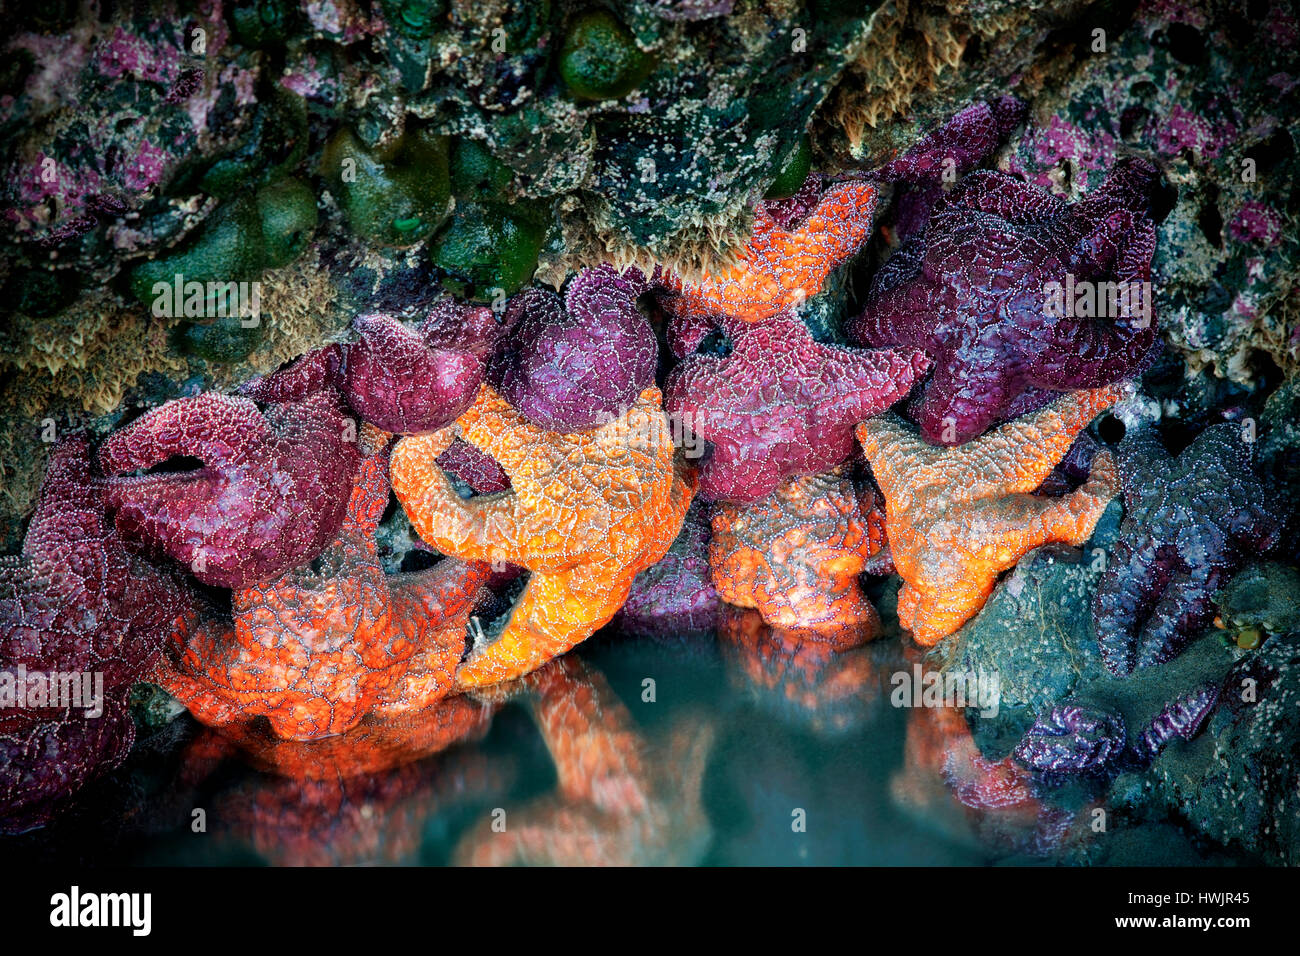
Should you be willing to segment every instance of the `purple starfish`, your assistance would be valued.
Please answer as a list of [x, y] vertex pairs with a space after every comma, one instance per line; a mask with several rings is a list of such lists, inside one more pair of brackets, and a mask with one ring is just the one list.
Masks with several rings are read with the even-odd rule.
[[478, 494], [487, 494], [506, 490], [511, 487], [511, 482], [503, 467], [494, 459], [463, 439], [457, 437], [437, 459], [439, 467], [458, 478]]
[[1070, 702], [1058, 705], [1037, 719], [1014, 750], [1013, 756], [1022, 765], [1041, 772], [1078, 772], [1101, 769], [1124, 753], [1126, 738], [1125, 722], [1119, 715], [1106, 710]]
[[636, 306], [636, 300], [648, 288], [644, 276], [634, 268], [620, 274], [612, 265], [605, 264], [593, 269], [584, 269], [567, 284], [564, 299], [542, 289], [527, 289], [512, 298], [505, 313], [506, 334], [488, 364], [487, 381], [508, 403], [536, 425], [551, 431], [567, 433], [599, 426], [630, 406], [645, 387], [653, 383], [657, 362], [657, 340], [649, 324]]
[[[63, 800], [91, 779], [119, 763], [129, 750], [135, 730], [125, 702], [130, 685], [147, 673], [174, 621], [192, 607], [192, 595], [179, 578], [129, 554], [104, 512], [102, 481], [92, 473], [89, 440], [79, 435], [65, 439], [52, 451], [44, 483], [19, 555], [0, 558], [0, 660], [3, 664], [5, 708], [0, 714], [0, 830], [19, 831], [46, 823]], [[81, 676], [82, 699], [71, 703], [50, 699], [50, 674]]]
[[377, 314], [361, 315], [352, 322], [361, 339], [343, 348], [341, 387], [349, 405], [366, 420], [387, 431], [405, 435], [433, 431], [450, 424], [473, 403], [484, 377], [485, 362], [499, 331], [490, 308], [465, 306], [449, 298], [439, 301], [417, 330], [412, 330], [394, 318]]
[[897, 240], [905, 240], [925, 225], [934, 206], [947, 188], [990, 156], [1007, 135], [1025, 120], [1027, 106], [1014, 96], [1005, 95], [986, 102], [977, 102], [958, 112], [939, 128], [926, 135], [900, 156], [868, 174], [869, 179], [883, 182], [902, 181], [913, 188], [900, 194], [894, 214]]
[[47, 708], [0, 713], [0, 833], [20, 833], [47, 824], [79, 789], [123, 762], [135, 740], [135, 726], [129, 710], [125, 690], [105, 695], [102, 714], [92, 718], [80, 709], [59, 710]]
[[1203, 727], [1217, 705], [1220, 695], [1220, 685], [1208, 681], [1168, 703], [1144, 729], [1132, 748], [1133, 756], [1143, 765], [1151, 763], [1175, 737], [1187, 741], [1195, 737]]
[[128, 553], [121, 538], [105, 516], [102, 480], [93, 474], [88, 439], [80, 435], [64, 439], [51, 453], [38, 504], [30, 522], [20, 555], [0, 558], [0, 659], [8, 669], [23, 666], [32, 671], [99, 672], [108, 688], [126, 687], [139, 678], [157, 654], [168, 623], [189, 606], [190, 595], [180, 579]]
[[708, 555], [711, 532], [710, 519], [701, 500], [695, 499], [687, 512], [681, 531], [664, 557], [635, 578], [629, 596], [614, 621], [630, 634], [652, 637], [672, 637], [714, 630], [717, 623], [721, 600], [712, 583]]
[[453, 422], [474, 401], [484, 377], [486, 359], [501, 331], [489, 308], [468, 306], [446, 297], [438, 302], [417, 329], [411, 329], [395, 318], [375, 313], [357, 316], [351, 324], [358, 337], [356, 343], [330, 345], [306, 354], [284, 369], [249, 380], [237, 393], [262, 403], [300, 401], [325, 390], [336, 390], [363, 419], [391, 433], [412, 434], [437, 430]]
[[[98, 455], [108, 478], [106, 498], [122, 536], [186, 565], [198, 580], [217, 587], [241, 588], [273, 579], [318, 555], [333, 540], [341, 524], [359, 461], [356, 422], [344, 416], [334, 395], [322, 390], [302, 401], [271, 404], [263, 413], [251, 399], [209, 393], [166, 403], [105, 440]], [[199, 459], [199, 468], [132, 475], [125, 473], [160, 466], [177, 457]]]
[[948, 445], [964, 444], [994, 425], [1046, 404], [1056, 392], [1107, 385], [1137, 373], [1154, 358], [1158, 344], [1149, 283], [1156, 234], [1149, 199], [1160, 175], [1154, 165], [1139, 158], [1118, 162], [1101, 189], [1072, 205], [1006, 174], [983, 170], [966, 177], [935, 209], [924, 232], [905, 243], [880, 270], [869, 293], [865, 311], [846, 325], [850, 340], [867, 346], [906, 345], [923, 348], [934, 361], [934, 371], [910, 409], [928, 443]]
[[1126, 511], [1121, 530], [1094, 598], [1093, 613], [1104, 663], [1113, 674], [1120, 675], [1174, 658], [1214, 617], [1213, 595], [1246, 560], [1276, 545], [1284, 525], [1276, 497], [1253, 470], [1250, 445], [1243, 441], [1240, 424], [1222, 423], [1207, 428], [1178, 457], [1171, 457], [1151, 430], [1128, 434], [1120, 446], [1118, 462]]
[[706, 499], [751, 502], [770, 494], [784, 478], [826, 472], [854, 454], [854, 426], [878, 414], [903, 397], [930, 364], [921, 351], [911, 348], [867, 350], [817, 343], [802, 322], [788, 314], [757, 323], [726, 321], [723, 325], [733, 343], [733, 352], [724, 358], [698, 353], [687, 358], [672, 371], [665, 385], [665, 411], [712, 445], [700, 468], [699, 494]]

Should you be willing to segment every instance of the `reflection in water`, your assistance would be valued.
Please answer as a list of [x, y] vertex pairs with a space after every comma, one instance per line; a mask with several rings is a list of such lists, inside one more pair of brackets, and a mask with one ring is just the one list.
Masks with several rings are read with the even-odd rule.
[[[709, 827], [699, 799], [712, 728], [689, 717], [679, 719], [660, 748], [646, 739], [604, 677], [574, 657], [561, 659], [494, 693], [494, 702], [458, 697], [398, 719], [370, 716], [346, 734], [309, 742], [285, 741], [261, 730], [205, 730], [188, 748], [182, 777], [192, 788], [234, 757], [258, 770], [218, 793], [210, 815], [219, 850], [247, 850], [278, 866], [418, 863], [426, 833], [432, 820], [472, 806], [475, 820], [455, 851], [455, 862], [476, 865], [527, 864], [674, 864], [698, 862], [709, 845]], [[532, 717], [558, 778], [554, 792], [517, 801], [510, 796], [518, 777], [511, 755], [489, 754], [476, 747], [505, 701], [521, 705]]]
[[1032, 774], [1008, 757], [995, 761], [985, 758], [977, 747], [962, 710], [950, 707], [922, 708], [909, 710], [903, 768], [891, 779], [890, 790], [893, 801], [919, 819], [958, 840], [1002, 852], [1040, 856], [1062, 856], [1079, 847], [1090, 832], [1091, 807], [1071, 809], [1044, 801], [1037, 792]]
[[518, 810], [499, 833], [486, 822], [466, 837], [455, 855], [458, 862], [473, 864], [622, 865], [677, 865], [697, 862], [709, 844], [709, 826], [701, 805], [701, 786], [713, 734], [710, 725], [688, 716], [678, 721], [661, 746], [653, 746], [636, 730], [627, 707], [615, 696], [604, 677], [571, 655], [555, 661], [523, 679], [529, 708], [558, 771], [558, 789]]
[[[850, 650], [836, 650], [805, 632], [768, 627], [754, 610], [726, 609], [715, 639], [639, 641], [613, 633], [489, 695], [448, 699], [427, 710], [399, 717], [371, 714], [346, 734], [309, 742], [276, 740], [255, 723], [237, 731], [204, 729], [184, 717], [146, 739], [80, 814], [0, 848], [54, 862], [93, 856], [93, 862], [329, 864], [978, 864], [1010, 859], [1082, 860], [1113, 840], [1092, 834], [1094, 798], [1085, 793], [1046, 789], [1010, 760], [981, 754], [962, 710], [892, 706], [891, 678], [922, 661], [922, 654], [892, 635]], [[193, 826], [199, 810], [207, 828]]]
[[510, 779], [505, 762], [491, 760], [467, 747], [434, 758], [448, 747], [483, 738], [496, 708], [462, 697], [438, 703], [424, 712], [391, 719], [370, 716], [344, 735], [308, 742], [287, 741], [259, 731], [204, 731], [187, 752], [186, 775], [195, 780], [213, 772], [227, 758], [236, 755], [264, 773], [245, 777], [217, 797], [211, 816], [218, 843], [249, 849], [275, 865], [339, 865], [417, 863], [426, 823], [457, 805], [501, 795]]
[[766, 625], [758, 611], [724, 606], [717, 631], [729, 664], [733, 686], [750, 691], [759, 705], [818, 733], [845, 732], [861, 726], [871, 709], [879, 705], [883, 683], [878, 653], [870, 645], [840, 651], [835, 643], [820, 640], [817, 632]]

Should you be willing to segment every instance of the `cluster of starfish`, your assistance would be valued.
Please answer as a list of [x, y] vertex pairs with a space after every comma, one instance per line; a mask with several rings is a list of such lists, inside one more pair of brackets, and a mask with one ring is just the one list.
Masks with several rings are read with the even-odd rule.
[[337, 735], [355, 727], [368, 713], [391, 714], [426, 708], [456, 689], [455, 673], [463, 652], [466, 624], [490, 575], [490, 567], [449, 558], [424, 571], [384, 574], [373, 539], [389, 497], [386, 469], [387, 434], [374, 432], [361, 436], [376, 447], [363, 459], [338, 538], [315, 559], [272, 581], [234, 590], [232, 625], [211, 616], [177, 635], [152, 678], [186, 705], [202, 722], [216, 727], [265, 717], [278, 737], [297, 740]]
[[[0, 566], [1, 647], [8, 662], [110, 671], [115, 691], [147, 674], [181, 700], [199, 720], [240, 736], [265, 723], [277, 738], [304, 742], [340, 735], [528, 676], [614, 619], [643, 634], [719, 628], [727, 641], [780, 671], [852, 688], [867, 678], [829, 656], [876, 637], [881, 621], [859, 583], [862, 573], [901, 575], [898, 618], [919, 645], [935, 645], [980, 611], [1004, 571], [1047, 542], [1084, 543], [1122, 482], [1126, 522], [1096, 600], [1097, 626], [1106, 663], [1117, 675], [1171, 657], [1212, 614], [1210, 596], [1248, 552], [1274, 544], [1282, 526], [1230, 425], [1211, 427], [1177, 460], [1167, 460], [1147, 435], [1130, 436], [1115, 457], [1077, 438], [1151, 358], [1158, 340], [1146, 288], [1156, 234], [1149, 201], [1157, 170], [1144, 160], [1122, 160], [1099, 191], [1071, 205], [1000, 172], [974, 172], [927, 207], [928, 219], [882, 267], [844, 346], [816, 341], [798, 312], [871, 236], [879, 182], [930, 183], [944, 154], [965, 172], [1024, 114], [1006, 99], [974, 107], [868, 180], [811, 177], [792, 198], [760, 203], [750, 240], [731, 267], [692, 279], [605, 266], [581, 271], [559, 294], [532, 287], [511, 298], [502, 315], [444, 298], [414, 327], [391, 315], [357, 316], [350, 341], [328, 345], [230, 395], [210, 393], [168, 402], [108, 436], [94, 461], [84, 438], [59, 445], [21, 556]], [[1026, 739], [1021, 760], [1033, 766], [1105, 760], [1119, 747], [1112, 721], [1074, 709], [1053, 714]], [[120, 735], [49, 720], [13, 730], [8, 716], [0, 726], [6, 752], [75, 751], [73, 777], [120, 758]], [[1048, 308], [1044, 287], [1066, 278], [1135, 286], [1134, 313], [1107, 318]], [[385, 572], [377, 537], [393, 493], [423, 545], [443, 557], [422, 571]], [[659, 342], [639, 303], [657, 296], [676, 362], [658, 387]], [[567, 691], [550, 695], [533, 677], [543, 725], [585, 684], [561, 667]], [[230, 590], [230, 609], [217, 609], [185, 580]], [[1188, 722], [1176, 714], [1150, 732], [1149, 751]], [[698, 462], [673, 440], [679, 424], [705, 447]], [[573, 857], [581, 848], [520, 848], [515, 853]], [[729, 345], [722, 355], [702, 347], [716, 329]], [[904, 417], [889, 410], [915, 392]]]

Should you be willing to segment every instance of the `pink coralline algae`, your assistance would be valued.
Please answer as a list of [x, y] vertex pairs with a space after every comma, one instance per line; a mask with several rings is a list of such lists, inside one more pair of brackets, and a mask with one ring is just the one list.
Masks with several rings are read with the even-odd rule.
[[[99, 450], [100, 462], [108, 475], [106, 499], [122, 537], [184, 564], [201, 582], [218, 587], [239, 588], [267, 581], [320, 554], [339, 530], [360, 458], [356, 443], [357, 427], [328, 392], [319, 392], [302, 401], [270, 404], [264, 412], [250, 399], [210, 393], [168, 402], [107, 438]], [[176, 459], [198, 459], [199, 466], [190, 470], [126, 473], [168, 464]]]
[[462, 305], [447, 297], [438, 303], [415, 331], [393, 318], [376, 314], [358, 316], [352, 323], [361, 340], [345, 347], [341, 373], [342, 388], [349, 405], [368, 422], [396, 434], [416, 434], [441, 429], [456, 419], [473, 403], [483, 379], [486, 359], [499, 330], [490, 309]]
[[507, 331], [488, 365], [487, 382], [531, 423], [550, 431], [568, 433], [592, 428], [611, 420], [634, 403], [642, 390], [653, 382], [657, 361], [657, 344], [652, 328], [636, 306], [636, 299], [646, 291], [646, 279], [636, 268], [621, 273], [608, 263], [593, 269], [584, 269], [567, 284], [563, 300], [551, 292], [535, 288], [525, 290], [510, 300], [503, 320]]
[[933, 373], [909, 408], [928, 443], [950, 445], [963, 444], [998, 423], [1042, 406], [1060, 391], [1104, 386], [1138, 373], [1153, 359], [1159, 346], [1149, 279], [1156, 240], [1149, 199], [1160, 173], [1152, 163], [1136, 158], [1118, 162], [1101, 188], [1073, 205], [1005, 174], [985, 170], [968, 176], [937, 206], [924, 233], [904, 244], [881, 269], [869, 294], [865, 311], [846, 325], [850, 340], [863, 345], [920, 347], [934, 360]]
[[665, 411], [712, 445], [700, 468], [700, 493], [705, 499], [753, 502], [771, 493], [784, 478], [825, 472], [846, 460], [855, 450], [853, 429], [858, 423], [879, 414], [908, 393], [914, 381], [929, 367], [924, 354], [913, 348], [867, 350], [817, 343], [801, 322], [788, 314], [756, 323], [725, 321], [734, 349], [726, 358], [696, 353], [675, 368], [666, 381]]
[[[126, 701], [129, 686], [149, 668], [162, 645], [162, 636], [191, 610], [190, 596], [180, 580], [130, 555], [104, 514], [101, 483], [93, 473], [88, 440], [77, 435], [61, 442], [53, 451], [41, 496], [19, 555], [0, 559], [0, 657], [5, 667], [0, 686], [5, 711], [0, 716], [0, 831], [19, 831], [44, 824], [67, 797], [126, 757], [135, 736]], [[54, 675], [76, 677], [80, 698], [61, 701], [51, 683]]]
[[1281, 215], [1273, 207], [1261, 202], [1253, 200], [1244, 203], [1228, 225], [1228, 232], [1233, 239], [1265, 247], [1270, 247], [1276, 244], [1282, 233], [1283, 223]]
[[1253, 470], [1250, 445], [1243, 440], [1240, 424], [1224, 423], [1206, 428], [1182, 454], [1170, 458], [1157, 437], [1148, 431], [1128, 435], [1120, 447], [1120, 467], [1125, 517], [1094, 599], [1093, 612], [1103, 661], [1112, 674], [1121, 675], [1174, 658], [1215, 617], [1213, 597], [1249, 556], [1265, 552], [1279, 541], [1283, 524], [1277, 499]]
[[124, 184], [130, 190], [142, 192], [157, 184], [162, 178], [169, 157], [166, 151], [153, 145], [146, 138], [141, 144], [135, 156], [126, 166], [124, 174]]

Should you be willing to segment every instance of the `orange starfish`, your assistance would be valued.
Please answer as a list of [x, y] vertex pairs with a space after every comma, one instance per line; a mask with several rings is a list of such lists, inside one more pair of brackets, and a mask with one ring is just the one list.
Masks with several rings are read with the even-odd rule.
[[816, 632], [824, 641], [844, 647], [855, 646], [877, 636], [880, 620], [856, 581], [867, 560], [883, 548], [886, 524], [872, 487], [859, 493], [843, 466], [826, 473], [785, 480], [770, 496], [748, 505], [718, 503], [713, 513], [710, 561], [713, 583], [723, 600], [733, 605], [757, 609], [768, 624], [787, 629], [801, 628]]
[[893, 415], [859, 424], [857, 435], [886, 499], [886, 518], [893, 561], [905, 583], [898, 600], [898, 618], [920, 644], [931, 647], [977, 613], [991, 593], [999, 574], [1015, 565], [1028, 551], [1050, 542], [1081, 544], [1090, 536], [1107, 503], [1117, 492], [1114, 458], [1106, 451], [1096, 457], [1089, 480], [1075, 492], [1058, 498], [1031, 495], [1068, 451], [1075, 437], [1095, 416], [1121, 398], [1121, 385], [1070, 392], [1039, 411], [1003, 425], [960, 447], [933, 447]]
[[[626, 599], [635, 576], [663, 556], [680, 530], [695, 483], [677, 463], [658, 388], [648, 387], [622, 416], [595, 429], [567, 434], [549, 432], [531, 424], [486, 384], [475, 403], [452, 428], [399, 440], [392, 454], [392, 486], [420, 537], [444, 553], [470, 560], [515, 563], [533, 572], [502, 634], [494, 642], [475, 648], [456, 675], [461, 688], [479, 688], [519, 677], [577, 645], [610, 620]], [[457, 428], [464, 439], [499, 462], [510, 478], [511, 490], [466, 500], [459, 498], [435, 460], [452, 442]]]
[[783, 229], [763, 203], [759, 205], [749, 243], [732, 266], [716, 274], [707, 274], [697, 282], [685, 282], [675, 275], [662, 276], [666, 287], [678, 294], [671, 308], [679, 318], [696, 319], [724, 316], [748, 322], [767, 320], [803, 303], [818, 293], [829, 274], [861, 248], [871, 234], [877, 193], [874, 187], [864, 182], [848, 182], [832, 186], [820, 198], [803, 223], [793, 230]]
[[703, 777], [714, 734], [711, 726], [689, 716], [668, 732], [663, 749], [652, 745], [637, 729], [631, 714], [602, 676], [572, 656], [555, 661], [523, 679], [526, 701], [557, 770], [557, 791], [509, 815], [504, 832], [494, 832], [488, 822], [471, 832], [456, 852], [456, 863], [478, 865], [673, 865], [697, 863], [708, 844], [709, 824], [701, 801]]
[[375, 430], [362, 433], [362, 441], [383, 439], [362, 464], [339, 537], [313, 564], [298, 567], [274, 582], [233, 592], [234, 627], [224, 626], [211, 615], [171, 644], [154, 677], [202, 722], [217, 727], [265, 715], [278, 737], [304, 741], [341, 733], [356, 725], [373, 708], [390, 715], [426, 706], [454, 689], [453, 675], [464, 649], [466, 623], [490, 572], [487, 566], [448, 559], [425, 571], [385, 576], [376, 555], [374, 534], [389, 497], [383, 452], [388, 436]]

